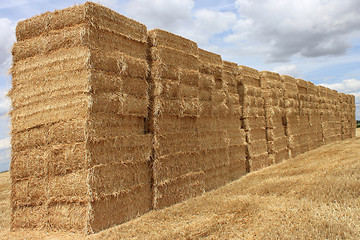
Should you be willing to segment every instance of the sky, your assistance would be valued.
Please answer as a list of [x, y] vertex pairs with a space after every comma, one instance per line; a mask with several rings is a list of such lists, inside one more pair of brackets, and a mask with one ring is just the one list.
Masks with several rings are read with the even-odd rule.
[[[96, 0], [94, 2], [99, 3], [146, 25], [149, 29], [160, 28], [185, 37], [197, 42], [200, 48], [220, 54], [224, 60], [235, 62], [240, 65], [244, 65], [261, 70], [273, 71], [299, 78], [343, 92], [355, 95], [357, 106], [356, 118], [360, 121], [360, 13], [360, 0], [340, 1], [336, 0], [176, 0]], [[0, 0], [0, 172], [9, 169], [9, 146], [10, 142], [9, 133], [9, 116], [10, 102], [6, 95], [11, 87], [11, 77], [8, 73], [11, 63], [11, 47], [16, 40], [15, 29], [17, 22], [45, 12], [63, 8], [86, 2], [81, 0], [61, 1], [39, 0]]]

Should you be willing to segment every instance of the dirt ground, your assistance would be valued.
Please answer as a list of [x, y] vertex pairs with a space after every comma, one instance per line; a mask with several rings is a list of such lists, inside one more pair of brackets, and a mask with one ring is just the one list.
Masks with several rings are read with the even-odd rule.
[[126, 223], [87, 237], [82, 235], [61, 232], [55, 233], [50, 233], [39, 231], [23, 231], [14, 233], [9, 231], [9, 224], [10, 206], [9, 201], [10, 187], [9, 172], [0, 173], [0, 239], [7, 239], [176, 239], [196, 239], [200, 238], [211, 239], [307, 239], [360, 239], [360, 143], [360, 129], [357, 129], [357, 137], [327, 145], [276, 165], [249, 174], [221, 188], [198, 197], [159, 211], [153, 211]]

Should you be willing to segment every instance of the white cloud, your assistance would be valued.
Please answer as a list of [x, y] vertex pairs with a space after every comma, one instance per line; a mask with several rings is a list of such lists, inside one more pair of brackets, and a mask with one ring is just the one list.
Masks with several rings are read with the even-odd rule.
[[344, 54], [350, 46], [350, 35], [355, 32], [360, 30], [360, 15], [357, 13], [360, 8], [360, 1], [356, 0], [341, 1], [333, 0], [295, 0], [291, 1], [277, 0], [237, 0], [236, 4], [240, 18], [233, 28], [234, 33], [226, 38], [226, 41], [235, 43], [237, 42], [251, 44], [255, 41], [268, 46], [268, 60], [274, 62], [284, 62], [289, 60], [292, 56], [297, 55], [305, 57], [331, 56]]
[[354, 79], [346, 79], [339, 83], [335, 83], [329, 84], [324, 83], [318, 84], [332, 89], [334, 89], [341, 92], [354, 94], [360, 92], [360, 80]]
[[11, 48], [15, 40], [15, 25], [10, 19], [6, 18], [0, 18], [0, 74], [6, 74], [8, 71], [10, 67], [11, 61]]
[[194, 13], [194, 18], [190, 27], [181, 29], [181, 34], [190, 39], [197, 42], [200, 45], [204, 45], [208, 44], [209, 39], [214, 35], [219, 34], [228, 30], [232, 28], [230, 27], [235, 23], [237, 19], [235, 14], [230, 12], [223, 12], [212, 10], [204, 9], [200, 9]]
[[288, 75], [297, 78], [301, 77], [300, 76], [300, 74], [296, 66], [296, 65], [291, 64], [293, 65], [286, 65], [278, 66], [273, 69], [273, 71], [278, 73], [282, 75]]
[[0, 91], [0, 117], [1, 117], [8, 113], [10, 108], [10, 99], [6, 96], [7, 92], [5, 91]]
[[145, 0], [131, 0], [128, 4], [126, 8], [126, 16], [133, 18], [147, 25], [150, 29], [155, 28], [161, 28], [170, 31], [176, 31], [179, 27], [183, 26], [188, 23], [191, 22], [192, 18], [191, 11], [194, 6], [194, 0], [174, 0], [170, 1], [166, 0], [155, 0], [151, 1]]
[[2, 139], [0, 139], [0, 150], [9, 149], [10, 147], [10, 137]]

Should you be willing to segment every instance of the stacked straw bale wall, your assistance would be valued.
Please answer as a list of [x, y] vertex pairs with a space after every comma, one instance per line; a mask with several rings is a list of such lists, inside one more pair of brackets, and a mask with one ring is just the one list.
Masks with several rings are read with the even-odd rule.
[[148, 31], [145, 26], [97, 4], [86, 3], [71, 8], [44, 14], [19, 22], [16, 31], [17, 40], [13, 48], [12, 89], [9, 94], [12, 101], [11, 122], [11, 142], [12, 154], [11, 169], [12, 187], [11, 200], [12, 212], [11, 229], [28, 228], [78, 231], [88, 233], [96, 232], [121, 223], [154, 209], [161, 209], [219, 187], [247, 173], [298, 155], [325, 144], [355, 136], [355, 96], [344, 94], [298, 79], [269, 72], [263, 72], [222, 60], [221, 56], [198, 48], [195, 42], [159, 29]]

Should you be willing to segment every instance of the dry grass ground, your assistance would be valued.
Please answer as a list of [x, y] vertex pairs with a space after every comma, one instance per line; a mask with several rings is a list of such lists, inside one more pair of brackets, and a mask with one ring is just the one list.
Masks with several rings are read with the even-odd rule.
[[[219, 189], [160, 211], [153, 211], [139, 218], [88, 237], [92, 239], [196, 239], [200, 238], [215, 239], [227, 239], [231, 238], [244, 239], [360, 239], [360, 129], [358, 129], [357, 138], [334, 143], [328, 145], [260, 171], [251, 173], [240, 179]], [[9, 173], [1, 173], [0, 178], [0, 239], [77, 239], [86, 237], [68, 233], [60, 233], [52, 234], [41, 232], [31, 232], [9, 233]]]

